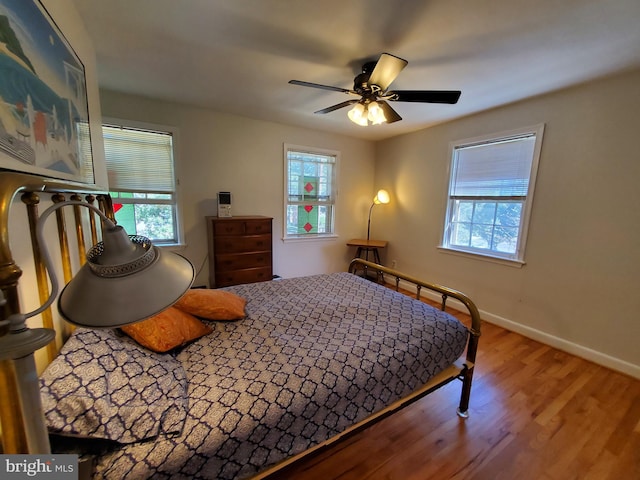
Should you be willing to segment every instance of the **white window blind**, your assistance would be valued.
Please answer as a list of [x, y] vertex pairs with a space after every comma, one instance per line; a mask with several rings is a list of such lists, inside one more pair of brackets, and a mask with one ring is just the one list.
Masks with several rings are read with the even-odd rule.
[[170, 193], [175, 191], [175, 182], [173, 152], [173, 141], [171, 133], [150, 131], [104, 125], [103, 132], [106, 162], [109, 178], [110, 190], [124, 192]]
[[534, 150], [536, 142], [535, 135], [528, 135], [501, 140], [497, 142], [457, 147], [454, 154], [451, 194], [451, 198], [478, 197], [523, 197], [527, 195]]

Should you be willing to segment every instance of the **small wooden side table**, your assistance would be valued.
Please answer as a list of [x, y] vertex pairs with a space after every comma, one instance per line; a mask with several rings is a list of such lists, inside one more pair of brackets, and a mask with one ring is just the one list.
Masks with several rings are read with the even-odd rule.
[[373, 254], [373, 261], [378, 264], [381, 264], [381, 262], [379, 254], [378, 249], [386, 248], [388, 242], [382, 240], [352, 239], [347, 242], [347, 246], [353, 246], [357, 247], [356, 253], [356, 257], [362, 258], [362, 253], [365, 252], [365, 259], [369, 260], [368, 259], [368, 253], [370, 250]]
[[[378, 264], [381, 264], [381, 262], [378, 249], [385, 248], [388, 242], [381, 240], [352, 239], [347, 242], [347, 246], [357, 246], [356, 257], [362, 258], [362, 253], [365, 252], [365, 260], [368, 260], [368, 254], [370, 250], [373, 254], [373, 261]], [[382, 272], [378, 271], [375, 280], [379, 283], [384, 283], [384, 278]], [[364, 267], [364, 277], [370, 279], [367, 273], [367, 267]]]

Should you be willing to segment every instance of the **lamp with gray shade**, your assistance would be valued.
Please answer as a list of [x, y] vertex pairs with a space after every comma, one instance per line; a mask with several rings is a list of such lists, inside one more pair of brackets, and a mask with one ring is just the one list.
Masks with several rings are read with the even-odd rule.
[[113, 328], [143, 320], [156, 314], [172, 305], [191, 287], [194, 277], [194, 268], [187, 259], [173, 252], [163, 251], [154, 246], [149, 239], [139, 236], [128, 236], [122, 227], [116, 225], [102, 212], [92, 205], [76, 201], [67, 201], [53, 205], [43, 212], [36, 226], [36, 233], [45, 266], [51, 279], [51, 293], [48, 299], [41, 307], [27, 314], [13, 314], [3, 321], [4, 327], [8, 326], [9, 332], [0, 338], [0, 360], [12, 360], [15, 368], [20, 403], [25, 420], [25, 431], [29, 453], [50, 453], [50, 447], [44, 417], [41, 406], [39, 384], [35, 367], [34, 352], [51, 342], [55, 336], [54, 330], [45, 328], [29, 329], [25, 320], [41, 313], [49, 307], [58, 295], [59, 285], [43, 233], [45, 221], [54, 211], [69, 205], [78, 205], [88, 208], [100, 216], [103, 222], [103, 241], [93, 247], [87, 254], [87, 262], [62, 291], [58, 303], [59, 312], [69, 323], [90, 328]]

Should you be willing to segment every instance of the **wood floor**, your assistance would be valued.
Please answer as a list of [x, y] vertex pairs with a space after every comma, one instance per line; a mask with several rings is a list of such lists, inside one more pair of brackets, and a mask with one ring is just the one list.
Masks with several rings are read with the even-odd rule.
[[470, 417], [464, 421], [455, 414], [461, 383], [456, 381], [364, 431], [313, 457], [306, 459], [269, 478], [273, 480], [423, 480], [427, 479], [530, 480], [640, 480], [640, 381], [599, 366], [485, 322], [483, 328], [471, 396]]

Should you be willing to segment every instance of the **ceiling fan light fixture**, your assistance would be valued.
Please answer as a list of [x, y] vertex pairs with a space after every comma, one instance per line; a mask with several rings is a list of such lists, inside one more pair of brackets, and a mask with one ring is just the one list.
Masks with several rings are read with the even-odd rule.
[[361, 73], [354, 78], [354, 85], [352, 90], [344, 88], [297, 80], [289, 80], [290, 84], [338, 92], [360, 97], [360, 100], [353, 99], [313, 112], [317, 114], [326, 114], [348, 106], [355, 105], [348, 113], [348, 118], [359, 126], [376, 125], [386, 123], [391, 124], [403, 119], [388, 102], [438, 103], [443, 104], [456, 104], [461, 94], [459, 90], [389, 90], [390, 85], [408, 64], [406, 60], [387, 53], [382, 53], [377, 61], [371, 61], [364, 64]]
[[350, 120], [358, 125], [363, 126], [368, 126], [367, 113], [367, 109], [362, 103], [358, 103], [348, 112], [348, 116]]
[[373, 101], [368, 104], [368, 119], [373, 125], [377, 125], [383, 123], [387, 121], [383, 110], [376, 101]]

